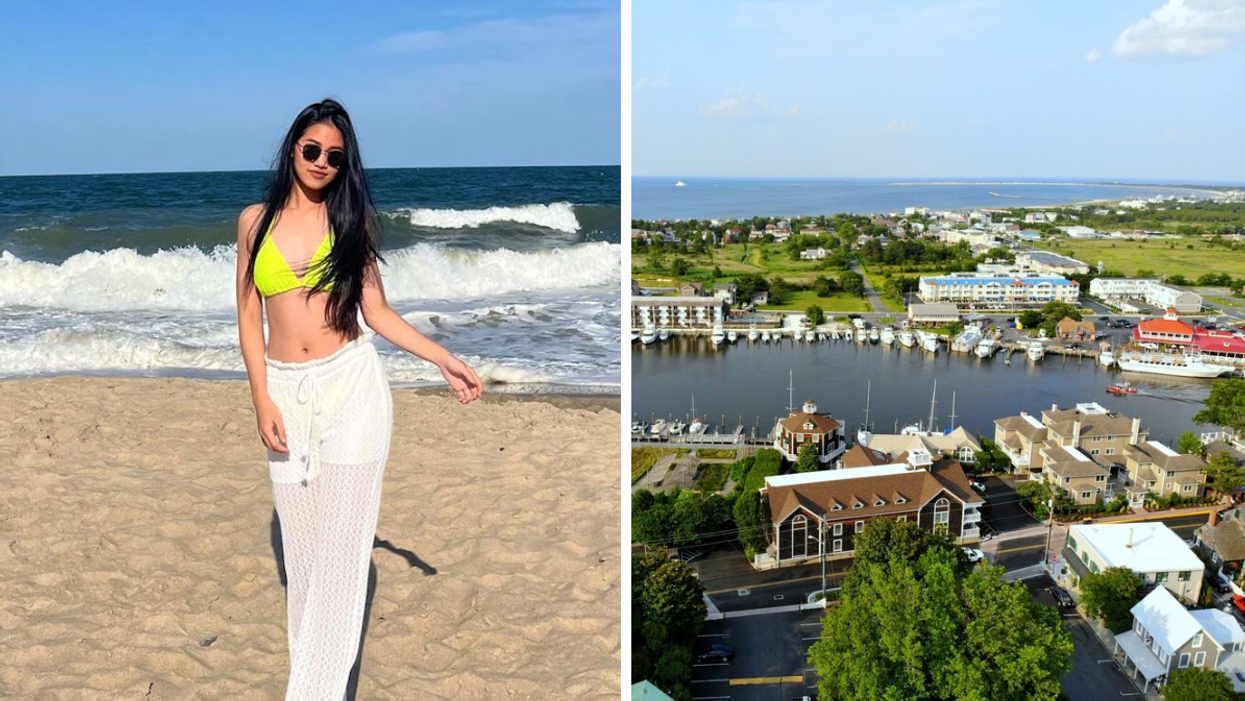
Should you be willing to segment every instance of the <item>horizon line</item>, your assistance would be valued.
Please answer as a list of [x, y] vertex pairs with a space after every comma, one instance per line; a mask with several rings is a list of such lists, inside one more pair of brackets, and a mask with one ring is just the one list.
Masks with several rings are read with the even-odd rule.
[[663, 178], [679, 181], [683, 179], [714, 180], [751, 180], [798, 181], [841, 181], [860, 180], [883, 181], [896, 184], [915, 182], [922, 184], [1008, 184], [1012, 182], [1023, 184], [1099, 184], [1108, 185], [1219, 186], [1232, 187], [1245, 186], [1245, 181], [1209, 180], [1162, 181], [1149, 178], [1131, 178], [1127, 180], [1113, 179], [1108, 176], [1086, 176], [1079, 180], [1072, 176], [1057, 177], [1053, 176], [789, 176], [653, 175], [632, 173], [632, 178]]
[[[0, 178], [19, 177], [51, 177], [129, 175], [170, 175], [193, 174], [242, 173], [261, 173], [270, 172], [269, 167], [260, 169], [229, 169], [188, 171], [182, 170], [150, 171], [79, 172], [43, 173], [0, 174]], [[463, 165], [459, 166], [449, 165], [397, 166], [365, 167], [366, 171], [424, 169], [470, 169], [501, 168], [548, 168], [591, 167], [621, 168], [621, 164], [544, 164], [524, 165], [502, 164], [478, 165]]]

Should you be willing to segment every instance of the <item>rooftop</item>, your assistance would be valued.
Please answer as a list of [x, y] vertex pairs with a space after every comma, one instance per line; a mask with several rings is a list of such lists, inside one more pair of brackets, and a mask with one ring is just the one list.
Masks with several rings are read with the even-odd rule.
[[1106, 567], [1126, 567], [1137, 573], [1200, 570], [1204, 568], [1204, 564], [1182, 539], [1163, 523], [1151, 523], [1139, 522], [1124, 524], [1100, 524], [1071, 526], [1071, 532], [1078, 542], [1094, 550]]

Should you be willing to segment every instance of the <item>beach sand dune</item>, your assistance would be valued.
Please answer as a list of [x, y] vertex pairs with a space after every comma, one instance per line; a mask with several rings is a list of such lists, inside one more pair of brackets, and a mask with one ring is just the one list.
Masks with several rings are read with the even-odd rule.
[[[0, 697], [28, 699], [279, 699], [287, 674], [286, 619], [278, 533], [263, 447], [258, 439], [246, 384], [234, 381], [62, 377], [0, 381]], [[371, 599], [354, 699], [616, 699], [620, 697], [620, 414], [612, 407], [578, 408], [533, 400], [482, 401], [463, 408], [446, 396], [396, 389], [394, 435], [373, 557]]]

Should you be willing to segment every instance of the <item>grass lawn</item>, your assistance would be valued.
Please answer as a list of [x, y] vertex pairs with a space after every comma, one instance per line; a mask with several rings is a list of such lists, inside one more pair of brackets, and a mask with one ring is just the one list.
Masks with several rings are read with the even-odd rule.
[[832, 297], [819, 297], [816, 292], [811, 290], [791, 292], [784, 294], [784, 305], [769, 305], [758, 307], [758, 309], [776, 311], [804, 311], [810, 306], [815, 304], [821, 307], [826, 313], [837, 312], [867, 312], [871, 310], [868, 301], [847, 295], [843, 293], [837, 293]]
[[1139, 269], [1150, 269], [1163, 276], [1180, 274], [1193, 281], [1205, 273], [1226, 273], [1237, 277], [1245, 267], [1245, 252], [1226, 250], [1220, 247], [1212, 247], [1195, 238], [1181, 238], [1150, 241], [1126, 241], [1059, 239], [1041, 244], [1041, 248], [1062, 253], [1071, 251], [1072, 256], [1087, 263], [1093, 268], [1101, 259], [1106, 269], [1119, 270], [1131, 276]]
[[738, 451], [734, 449], [722, 449], [700, 448], [696, 450], [696, 456], [700, 458], [713, 459], [726, 459], [735, 460]]
[[716, 463], [703, 466], [699, 477], [696, 482], [695, 489], [705, 494], [710, 494], [719, 491], [724, 486], [730, 471], [730, 464]]
[[1210, 296], [1208, 295], [1204, 298], [1214, 303], [1228, 307], [1241, 307], [1245, 305], [1241, 300], [1234, 300], [1226, 297], [1216, 296]]
[[666, 455], [682, 453], [686, 453], [687, 449], [680, 450], [668, 448], [642, 447], [632, 449], [631, 463], [632, 469], [632, 476], [631, 483], [633, 484], [646, 474], [650, 470], [657, 460]]

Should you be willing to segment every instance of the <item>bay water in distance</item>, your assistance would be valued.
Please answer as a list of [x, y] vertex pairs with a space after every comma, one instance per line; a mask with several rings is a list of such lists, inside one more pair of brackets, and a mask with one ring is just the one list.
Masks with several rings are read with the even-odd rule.
[[1117, 200], [1163, 196], [1211, 198], [1215, 192], [1203, 188], [1217, 183], [1196, 183], [1169, 185], [1125, 181], [1109, 182], [1056, 178], [1037, 180], [1001, 178], [971, 179], [766, 179], [633, 176], [632, 181], [632, 218], [646, 220], [736, 218], [901, 212], [907, 207], [924, 207], [935, 211], [960, 209], [1058, 206], [1097, 200]]
[[[245, 378], [237, 337], [234, 285], [238, 213], [262, 198], [266, 172], [224, 172], [0, 177], [0, 377], [66, 374], [184, 376], [218, 378]], [[389, 303], [417, 328], [462, 357], [502, 391], [618, 394], [621, 384], [621, 307], [619, 298], [621, 169], [617, 166], [566, 167], [424, 168], [372, 170], [368, 173], [382, 222], [382, 274]], [[394, 384], [423, 385], [443, 382], [437, 368], [376, 338]]]

